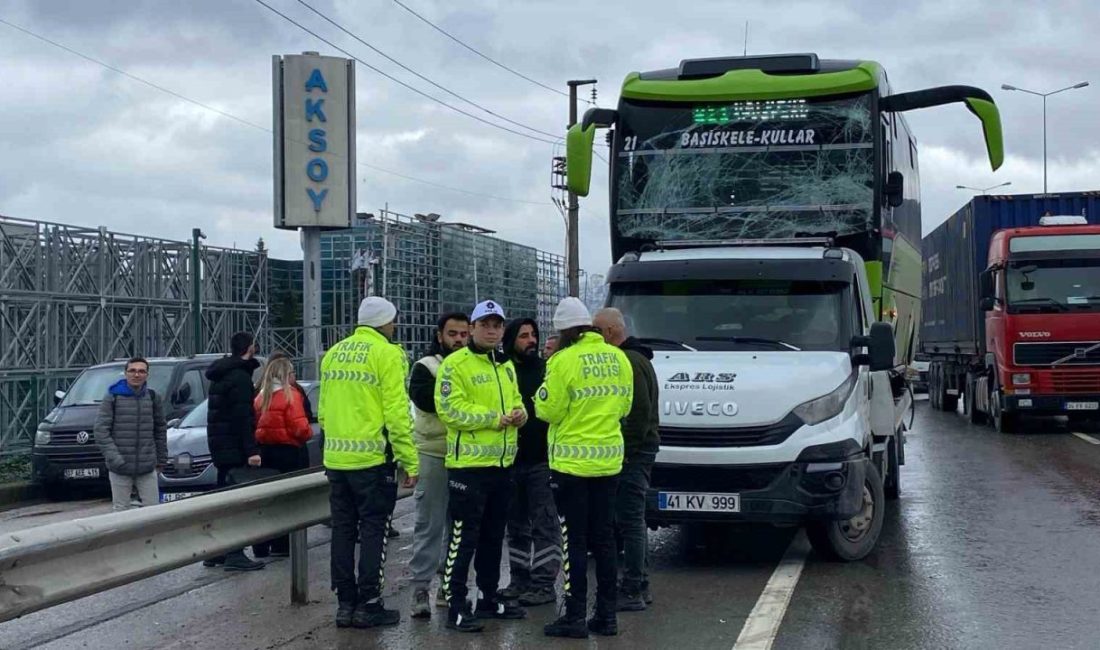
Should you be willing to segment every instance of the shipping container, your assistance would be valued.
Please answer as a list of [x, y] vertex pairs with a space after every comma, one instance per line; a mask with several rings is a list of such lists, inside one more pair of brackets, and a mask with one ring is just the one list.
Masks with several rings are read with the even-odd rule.
[[1005, 228], [1038, 226], [1040, 217], [1048, 214], [1084, 216], [1090, 224], [1100, 223], [1100, 191], [1061, 193], [975, 196], [922, 240], [922, 324], [920, 336], [920, 351], [926, 354], [971, 356], [984, 354], [984, 313], [980, 308], [979, 274], [987, 267], [988, 249], [993, 232]]

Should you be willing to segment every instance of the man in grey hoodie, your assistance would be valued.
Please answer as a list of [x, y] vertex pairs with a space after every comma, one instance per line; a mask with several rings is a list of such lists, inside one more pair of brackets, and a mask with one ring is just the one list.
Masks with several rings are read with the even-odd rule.
[[114, 511], [131, 508], [131, 495], [135, 486], [142, 506], [149, 506], [159, 502], [157, 471], [167, 462], [166, 423], [160, 396], [146, 386], [149, 370], [148, 361], [135, 356], [126, 363], [124, 377], [109, 388], [107, 396], [101, 403], [94, 427], [95, 439], [105, 458], [109, 474]]

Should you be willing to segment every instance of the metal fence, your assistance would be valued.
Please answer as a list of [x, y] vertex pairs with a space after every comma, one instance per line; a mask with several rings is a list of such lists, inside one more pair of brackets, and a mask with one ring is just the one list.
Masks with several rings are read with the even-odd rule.
[[[138, 354], [149, 357], [224, 351], [234, 331], [262, 332], [267, 326], [267, 255], [246, 251], [200, 246], [199, 269], [192, 268], [190, 243], [111, 232], [102, 227], [92, 228], [17, 219], [0, 215], [0, 455], [28, 449], [37, 424], [52, 406], [53, 392], [66, 387], [86, 366]], [[202, 325], [202, 349], [196, 351], [192, 334], [192, 275], [197, 271], [201, 275]]]

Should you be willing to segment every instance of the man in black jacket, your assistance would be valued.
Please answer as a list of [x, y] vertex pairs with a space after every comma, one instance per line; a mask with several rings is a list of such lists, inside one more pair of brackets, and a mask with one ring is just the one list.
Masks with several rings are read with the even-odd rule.
[[[211, 383], [209, 388], [207, 437], [213, 463], [218, 471], [218, 487], [228, 485], [230, 469], [248, 466], [258, 467], [261, 463], [259, 448], [255, 440], [255, 418], [253, 406], [254, 389], [251, 375], [261, 364], [254, 358], [256, 351], [255, 339], [249, 332], [238, 332], [232, 336], [230, 343], [231, 354], [213, 363], [205, 373]], [[224, 556], [205, 561], [204, 566], [224, 564], [227, 571], [246, 571], [262, 569], [265, 564], [249, 559], [241, 548]]]
[[622, 539], [624, 556], [617, 608], [621, 611], [642, 611], [650, 603], [647, 567], [647, 554], [648, 546], [645, 513], [652, 466], [659, 448], [659, 416], [658, 383], [651, 361], [654, 352], [629, 335], [622, 313], [615, 308], [606, 308], [597, 313], [593, 320], [593, 327], [600, 331], [606, 342], [623, 350], [631, 364], [634, 382], [634, 391], [631, 411], [623, 421], [622, 428], [625, 449], [624, 462], [618, 485], [616, 508], [616, 534]]
[[[547, 448], [548, 423], [532, 417], [519, 430], [518, 450], [513, 473], [516, 487], [507, 528], [511, 582], [504, 592], [505, 597], [518, 599], [521, 605], [532, 606], [556, 602], [554, 586], [560, 566], [560, 530], [550, 482]], [[545, 373], [545, 362], [539, 355], [539, 333], [536, 320], [526, 318], [513, 320], [504, 331], [503, 347], [515, 366], [519, 390], [528, 413], [534, 413], [533, 397], [543, 382]]]

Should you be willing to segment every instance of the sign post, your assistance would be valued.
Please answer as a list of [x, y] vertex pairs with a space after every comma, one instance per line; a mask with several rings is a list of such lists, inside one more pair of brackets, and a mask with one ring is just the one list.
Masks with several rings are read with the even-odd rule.
[[274, 224], [277, 229], [301, 230], [303, 253], [303, 294], [304, 360], [302, 378], [318, 379], [318, 364], [321, 353], [321, 297], [320, 240], [322, 230], [349, 228], [356, 204], [354, 60], [323, 56], [315, 52], [306, 52], [300, 55], [274, 55], [273, 60], [274, 144]]

